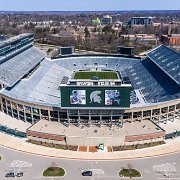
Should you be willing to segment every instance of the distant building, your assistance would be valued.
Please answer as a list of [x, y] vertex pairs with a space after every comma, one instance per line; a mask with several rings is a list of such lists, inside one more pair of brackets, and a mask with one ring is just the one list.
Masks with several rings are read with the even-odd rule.
[[102, 21], [101, 21], [103, 25], [113, 24], [112, 23], [112, 17], [108, 15], [107, 15], [103, 17]]
[[173, 34], [169, 35], [162, 35], [161, 38], [161, 42], [166, 45], [171, 45], [169, 46], [174, 45], [180, 45], [180, 34]]
[[95, 25], [95, 26], [100, 24], [101, 22], [99, 18], [94, 19], [92, 20], [92, 24]]
[[154, 34], [130, 34], [128, 35], [121, 35], [121, 38], [125, 40], [128, 40], [132, 42], [132, 41], [136, 41], [138, 43], [142, 43], [146, 44], [150, 43], [153, 44], [157, 44], [157, 41], [159, 41], [159, 37], [158, 39]]
[[54, 34], [50, 35], [57, 38], [60, 38], [66, 40], [71, 38], [72, 39], [77, 40], [78, 36], [78, 34], [74, 31], [60, 31], [60, 33], [56, 34]]
[[152, 25], [153, 23], [153, 17], [133, 17], [129, 19], [126, 23], [126, 25], [136, 26], [137, 25]]

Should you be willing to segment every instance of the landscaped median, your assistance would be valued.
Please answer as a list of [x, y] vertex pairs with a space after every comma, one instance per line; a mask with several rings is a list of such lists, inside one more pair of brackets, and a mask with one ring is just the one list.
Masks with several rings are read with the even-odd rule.
[[128, 145], [116, 146], [111, 147], [113, 148], [113, 151], [120, 151], [133, 150], [147, 148], [155, 146], [159, 146], [160, 145], [165, 144], [165, 141], [158, 141], [156, 142], [147, 143], [141, 144]]
[[77, 151], [78, 147], [78, 146], [65, 145], [57, 144], [50, 143], [38, 141], [32, 140], [27, 140], [27, 142], [34, 144], [43, 146], [51, 148], [61, 149], [62, 150], [66, 150]]
[[135, 178], [142, 177], [141, 173], [137, 170], [138, 169], [133, 168], [133, 166], [129, 163], [127, 166], [127, 168], [122, 168], [119, 172], [119, 176], [122, 177], [126, 178], [130, 178], [137, 177]]
[[61, 177], [65, 176], [65, 170], [61, 167], [59, 167], [53, 162], [50, 168], [49, 166], [48, 168], [44, 170], [43, 175], [45, 177]]

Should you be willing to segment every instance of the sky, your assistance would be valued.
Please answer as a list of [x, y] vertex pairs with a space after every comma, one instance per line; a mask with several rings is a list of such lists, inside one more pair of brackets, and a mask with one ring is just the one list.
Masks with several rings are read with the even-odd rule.
[[0, 0], [0, 11], [107, 11], [126, 10], [180, 10], [180, 0]]

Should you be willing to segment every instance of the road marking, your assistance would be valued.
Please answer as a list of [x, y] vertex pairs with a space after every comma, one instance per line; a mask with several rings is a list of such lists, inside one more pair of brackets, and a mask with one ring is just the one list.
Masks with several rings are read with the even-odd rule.
[[[180, 174], [173, 173], [169, 174], [172, 176], [177, 175], [175, 176], [180, 176]], [[162, 173], [160, 174], [161, 173], [155, 175], [159, 176], [163, 174]]]
[[169, 163], [165, 163], [167, 164], [155, 165], [153, 166], [153, 170], [159, 172], [165, 172], [169, 171], [170, 172], [176, 172], [176, 169], [174, 165]]
[[[14, 169], [13, 172], [19, 173], [22, 167], [23, 168], [32, 167], [32, 163], [27, 162], [18, 160], [15, 160], [11, 163], [10, 168], [19, 168], [16, 170]], [[16, 175], [15, 180], [17, 177]]]
[[105, 173], [104, 172], [102, 169], [85, 169], [82, 171], [92, 171], [93, 175], [96, 175], [94, 174], [99, 175], [97, 174], [101, 175]]
[[[176, 172], [175, 163], [174, 164], [166, 163], [164, 164], [158, 165], [154, 165], [153, 168], [154, 172], [157, 172], [156, 176], [157, 175], [165, 176], [166, 177], [158, 178], [156, 179], [168, 179], [166, 178], [171, 179], [180, 179], [176, 177], [170, 177], [172, 176], [176, 176], [178, 175], [173, 173]], [[172, 173], [174, 174], [171, 174]]]
[[14, 160], [11, 164], [10, 167], [14, 168], [17, 167], [32, 167], [32, 163], [27, 162], [18, 160]]
[[178, 180], [180, 179], [179, 174], [174, 173], [176, 172], [176, 168], [175, 168], [174, 164], [167, 163], [165, 164], [154, 166], [153, 167], [154, 171], [155, 171], [160, 174], [155, 174], [158, 176], [166, 176], [164, 177], [157, 177], [157, 179], [161, 179], [164, 180], [168, 178], [170, 180]]
[[[180, 178], [168, 178], [168, 180], [179, 180]], [[166, 178], [156, 178], [159, 179], [165, 180], [163, 179], [167, 180], [167, 176]]]

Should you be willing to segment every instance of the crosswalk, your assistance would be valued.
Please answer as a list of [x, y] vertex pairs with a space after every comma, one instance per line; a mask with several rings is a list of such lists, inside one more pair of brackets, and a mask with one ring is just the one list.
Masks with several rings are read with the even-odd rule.
[[156, 175], [158, 176], [157, 179], [163, 179], [161, 180], [165, 179], [169, 179], [174, 180], [178, 179], [179, 180], [180, 178], [179, 174], [176, 174], [176, 170], [175, 163], [174, 164], [168, 163], [164, 163], [166, 164], [154, 165], [153, 168], [154, 172], [158, 172], [157, 173]]
[[27, 162], [18, 160], [14, 160], [11, 164], [10, 167], [13, 168], [17, 168], [26, 167], [24, 168], [28, 167], [32, 167], [32, 163]]
[[153, 170], [157, 172], [176, 172], [176, 169], [174, 165], [169, 163], [165, 163], [167, 164], [155, 165], [153, 166]]

